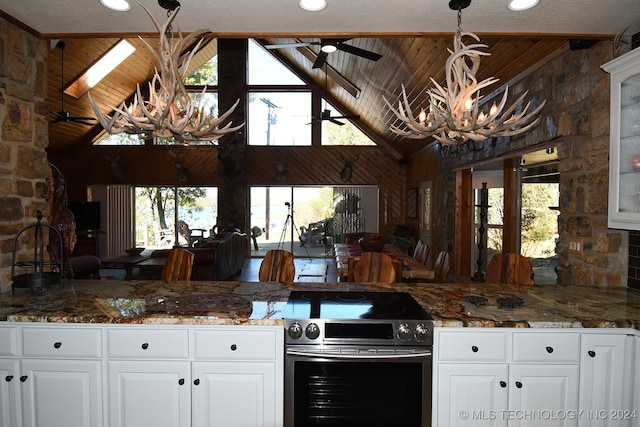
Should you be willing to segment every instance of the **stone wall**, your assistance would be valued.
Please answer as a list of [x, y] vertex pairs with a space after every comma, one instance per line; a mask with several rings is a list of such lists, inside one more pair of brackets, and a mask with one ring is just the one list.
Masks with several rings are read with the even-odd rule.
[[[0, 18], [0, 223], [0, 292], [11, 289], [11, 268], [14, 237], [23, 227], [36, 222], [36, 211], [40, 209], [45, 219], [50, 209], [46, 200], [48, 190], [46, 180], [48, 172], [48, 162], [45, 150], [48, 144], [48, 125], [45, 117], [48, 111], [46, 100], [46, 59], [48, 42], [39, 39]], [[33, 256], [33, 239], [24, 239], [31, 241], [20, 242], [16, 252], [17, 258]]]
[[[558, 261], [558, 283], [604, 287], [627, 286], [628, 246], [628, 231], [607, 228], [610, 76], [599, 67], [612, 59], [612, 43], [603, 41], [586, 50], [568, 51], [510, 88], [512, 97], [527, 89], [534, 104], [546, 99], [542, 123], [524, 136], [509, 139], [501, 138], [481, 151], [442, 159], [441, 170], [447, 170], [439, 184], [444, 199], [440, 200], [440, 212], [452, 221], [455, 216], [455, 178], [454, 169], [467, 168], [491, 158], [506, 158], [519, 155], [525, 152], [552, 146], [556, 147], [559, 159], [560, 183]], [[569, 238], [583, 239], [583, 254], [569, 253]], [[443, 241], [453, 241], [453, 225], [438, 229]]]

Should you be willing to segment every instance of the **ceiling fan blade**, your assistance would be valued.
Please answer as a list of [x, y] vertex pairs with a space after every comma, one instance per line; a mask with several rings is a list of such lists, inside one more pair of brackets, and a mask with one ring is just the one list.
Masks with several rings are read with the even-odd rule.
[[94, 126], [96, 123], [96, 119], [89, 117], [72, 117], [68, 120], [74, 122], [89, 126]]
[[330, 118], [335, 119], [351, 119], [355, 120], [360, 119], [360, 116], [358, 115], [344, 115], [342, 116], [335, 116]]
[[344, 123], [337, 120], [335, 119], [337, 118], [329, 118], [328, 120], [331, 122], [340, 126], [343, 126], [344, 124]]
[[314, 69], [321, 68], [325, 64], [326, 60], [328, 54], [326, 52], [320, 51], [312, 67]]
[[316, 45], [320, 43], [306, 42], [300, 42], [298, 43], [287, 43], [283, 44], [265, 45], [264, 47], [267, 49], [278, 49], [282, 48], [301, 47]]
[[345, 44], [338, 44], [336, 49], [349, 53], [374, 61], [376, 61], [382, 58], [382, 55], [353, 46]]
[[67, 123], [74, 122], [90, 126], [97, 124], [97, 119], [93, 117], [77, 117], [71, 116], [69, 112], [65, 111], [60, 111], [56, 112], [50, 112], [56, 117], [48, 123], [53, 124], [63, 122]]

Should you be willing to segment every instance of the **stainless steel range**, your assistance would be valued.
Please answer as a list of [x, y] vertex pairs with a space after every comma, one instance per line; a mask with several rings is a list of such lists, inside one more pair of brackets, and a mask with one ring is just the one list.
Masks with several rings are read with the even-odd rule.
[[430, 427], [431, 409], [431, 384], [433, 319], [407, 292], [373, 292], [293, 291], [290, 296], [285, 311], [285, 427], [365, 425], [369, 427], [397, 425], [408, 427]]

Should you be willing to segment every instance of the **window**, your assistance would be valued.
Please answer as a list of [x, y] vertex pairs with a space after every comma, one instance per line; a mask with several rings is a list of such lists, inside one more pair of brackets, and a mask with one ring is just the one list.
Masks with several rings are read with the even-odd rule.
[[216, 232], [217, 212], [217, 187], [161, 187], [135, 187], [135, 236], [136, 246], [150, 248], [169, 248], [175, 245], [190, 246], [202, 239], [208, 237]]
[[[344, 125], [339, 125], [328, 120], [323, 120], [322, 125], [322, 145], [374, 145], [376, 144], [361, 131], [348, 119], [337, 119]], [[334, 107], [330, 104], [326, 103], [326, 107], [332, 111], [331, 116], [342, 116], [342, 114]]]
[[333, 242], [344, 243], [346, 234], [356, 232], [377, 232], [378, 218], [378, 188], [374, 186], [362, 187], [297, 187], [281, 186], [279, 187], [252, 187], [250, 191], [251, 203], [251, 228], [257, 228], [253, 234], [256, 238], [252, 245], [252, 256], [262, 256], [269, 249], [281, 248], [292, 251], [295, 256], [310, 257], [325, 257]]
[[311, 128], [309, 124], [311, 120], [311, 92], [250, 92], [249, 97], [249, 109], [248, 113], [249, 121], [248, 131], [249, 145], [299, 145], [307, 146], [311, 145]]

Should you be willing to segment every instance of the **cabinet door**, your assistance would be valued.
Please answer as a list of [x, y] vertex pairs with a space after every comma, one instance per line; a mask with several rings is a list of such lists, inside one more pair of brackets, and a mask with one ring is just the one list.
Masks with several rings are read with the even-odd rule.
[[542, 426], [546, 427], [555, 426], [577, 426], [579, 366], [575, 365], [511, 365], [509, 369], [509, 426]]
[[187, 427], [191, 425], [190, 414], [190, 366], [189, 362], [150, 361], [146, 362], [136, 361], [109, 361], [108, 365], [109, 375], [109, 411], [111, 427]]
[[274, 362], [194, 362], [193, 367], [193, 380], [194, 384], [193, 393], [193, 427], [273, 427], [282, 425], [282, 420], [277, 418], [276, 404], [277, 400], [276, 380], [275, 376], [276, 368]]
[[436, 425], [440, 427], [471, 426], [506, 426], [506, 419], [503, 415], [507, 407], [508, 364], [438, 364], [438, 382], [436, 391], [437, 413]]
[[23, 409], [23, 422], [25, 427], [41, 427], [54, 426], [77, 427], [99, 427], [103, 425], [102, 410], [103, 400], [102, 396], [101, 363], [97, 361], [76, 360], [72, 361], [64, 360], [27, 360], [21, 362], [21, 393]]
[[18, 360], [4, 360], [0, 359], [0, 427], [16, 427], [22, 424], [21, 420], [19, 388], [19, 364]]
[[640, 95], [640, 51], [635, 49], [603, 65], [603, 69], [611, 74], [610, 117], [610, 133], [608, 215], [608, 228], [618, 228], [632, 230], [640, 230], [640, 199], [637, 188], [637, 178], [640, 167], [640, 152], [638, 148], [640, 140], [640, 129], [637, 124], [640, 116], [640, 104], [636, 101]]
[[[580, 409], [591, 416], [586, 416], [581, 421], [581, 426], [628, 426], [630, 418], [623, 416], [625, 413], [630, 414], [629, 410], [628, 389], [625, 388], [627, 383], [625, 377], [625, 361], [627, 336], [622, 335], [583, 334], [582, 339], [580, 374]], [[618, 414], [622, 416], [612, 416]]]

